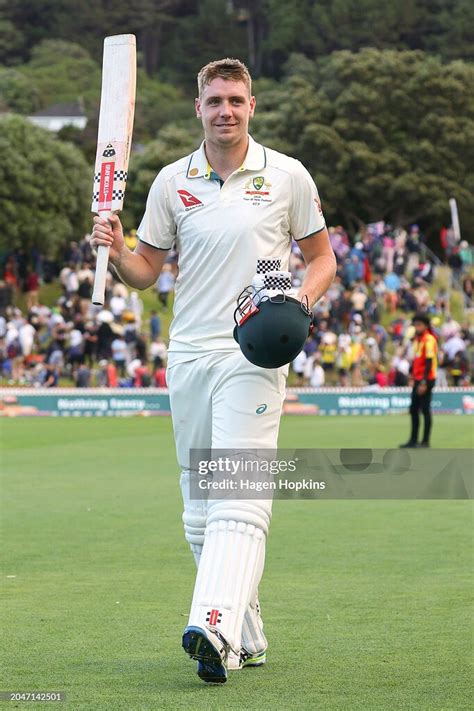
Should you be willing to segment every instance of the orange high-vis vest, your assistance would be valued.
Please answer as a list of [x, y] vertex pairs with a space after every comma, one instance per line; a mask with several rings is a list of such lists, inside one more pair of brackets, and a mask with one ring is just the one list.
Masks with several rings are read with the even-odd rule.
[[421, 380], [425, 379], [425, 367], [427, 359], [432, 359], [431, 367], [427, 377], [428, 380], [435, 379], [437, 370], [437, 352], [438, 348], [436, 338], [428, 331], [427, 331], [420, 337], [416, 337], [414, 342], [415, 356], [413, 363], [412, 373], [415, 380]]

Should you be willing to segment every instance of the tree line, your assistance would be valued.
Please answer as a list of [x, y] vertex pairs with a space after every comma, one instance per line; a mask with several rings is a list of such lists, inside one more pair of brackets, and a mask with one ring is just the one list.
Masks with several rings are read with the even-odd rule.
[[280, 77], [290, 52], [298, 52], [313, 60], [339, 50], [357, 51], [366, 46], [382, 49], [421, 50], [439, 55], [443, 60], [462, 59], [468, 61], [474, 59], [474, 3], [470, 0], [294, 0], [154, 0], [73, 0], [0, 0], [0, 62], [10, 66], [29, 61], [33, 48], [45, 39], [57, 38], [81, 44], [96, 61], [100, 60], [103, 36], [131, 31], [137, 34], [143, 68], [149, 76], [162, 75], [162, 79], [188, 85], [197, 68], [216, 56], [238, 55], [247, 63], [255, 76]]

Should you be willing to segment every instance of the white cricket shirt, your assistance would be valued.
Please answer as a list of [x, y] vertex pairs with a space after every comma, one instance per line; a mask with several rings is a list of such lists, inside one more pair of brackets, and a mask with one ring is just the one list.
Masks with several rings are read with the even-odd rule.
[[168, 250], [176, 239], [179, 256], [179, 275], [176, 282], [173, 320], [170, 331], [170, 364], [192, 359], [217, 351], [234, 351], [239, 348], [232, 335], [237, 297], [251, 282], [256, 270], [257, 259], [274, 257], [281, 259], [281, 269], [287, 271], [292, 239], [299, 240], [324, 229], [325, 224], [316, 187], [309, 173], [299, 161], [258, 144], [249, 135], [249, 145], [244, 163], [221, 184], [209, 166], [203, 144], [195, 152], [163, 168], [153, 183], [148, 196], [145, 213], [137, 232], [140, 240], [156, 248]]

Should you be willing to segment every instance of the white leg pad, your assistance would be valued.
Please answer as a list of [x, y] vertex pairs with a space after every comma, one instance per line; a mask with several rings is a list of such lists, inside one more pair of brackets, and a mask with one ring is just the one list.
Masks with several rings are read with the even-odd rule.
[[261, 561], [264, 555], [266, 538], [264, 530], [251, 523], [229, 519], [212, 520], [206, 528], [205, 541], [198, 570], [189, 620], [189, 625], [201, 627], [214, 627], [220, 631], [226, 640], [235, 651], [240, 650], [243, 619], [251, 598], [259, 583], [262, 571]]
[[[260, 607], [258, 599], [258, 588], [256, 587], [250, 599], [244, 618], [242, 628], [242, 639], [241, 644], [244, 649], [252, 654], [256, 654], [266, 650], [268, 646], [267, 640], [263, 631], [263, 621], [260, 612]], [[265, 550], [261, 550], [261, 558], [259, 562], [259, 572], [257, 575], [258, 580], [261, 579], [263, 571]]]
[[182, 517], [185, 533], [185, 537], [189, 544], [197, 565], [199, 565], [199, 562], [203, 544], [207, 518], [207, 500], [190, 500], [190, 486], [191, 478], [194, 474], [188, 470], [184, 470], [181, 475], [180, 480], [180, 485], [182, 493], [184, 506], [184, 511]]

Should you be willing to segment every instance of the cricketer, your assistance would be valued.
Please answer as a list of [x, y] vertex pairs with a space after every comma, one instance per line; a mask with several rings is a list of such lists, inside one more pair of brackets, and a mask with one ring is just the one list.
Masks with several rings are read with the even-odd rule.
[[308, 268], [296, 297], [313, 305], [327, 290], [334, 277], [336, 266], [315, 183], [300, 161], [259, 144], [247, 132], [256, 107], [249, 73], [243, 62], [227, 58], [209, 63], [197, 74], [198, 96], [195, 100], [196, 117], [203, 123], [204, 141], [195, 152], [161, 169], [149, 191], [145, 212], [137, 233], [139, 241], [133, 253], [125, 244], [120, 219], [114, 214], [107, 220], [95, 216], [92, 244], [110, 246], [110, 260], [122, 280], [134, 288], [143, 289], [155, 283], [169, 250], [176, 243], [179, 259], [167, 376], [184, 508], [183, 518], [185, 535], [198, 566], [188, 623], [181, 642], [186, 653], [196, 661], [199, 677], [207, 683], [225, 683], [228, 671], [265, 663], [267, 646], [258, 599], [258, 587], [264, 568], [265, 548], [271, 517], [271, 500], [201, 499], [190, 498], [190, 449], [276, 448], [288, 367], [260, 368], [246, 360], [233, 336], [235, 300], [255, 276], [258, 263], [263, 271], [288, 269], [292, 239], [297, 241]]

